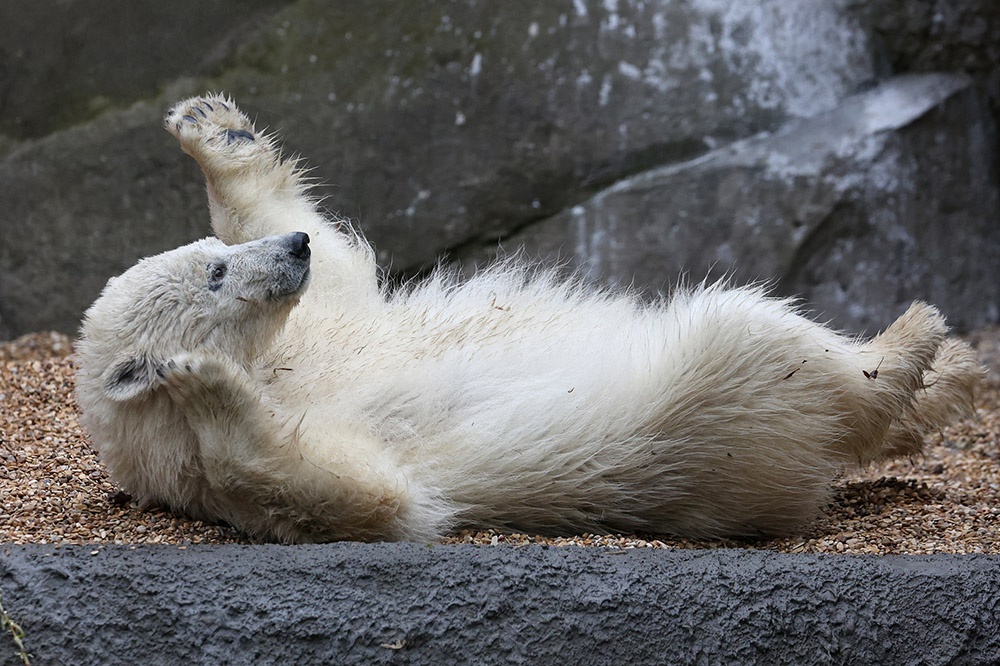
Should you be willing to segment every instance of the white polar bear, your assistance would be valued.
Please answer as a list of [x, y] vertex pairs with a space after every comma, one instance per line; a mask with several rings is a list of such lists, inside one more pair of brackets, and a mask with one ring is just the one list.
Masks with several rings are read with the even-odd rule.
[[145, 504], [163, 504], [201, 519], [225, 521], [258, 538], [295, 542], [353, 539], [432, 540], [461, 525], [547, 533], [616, 532], [669, 533], [699, 537], [787, 534], [815, 515], [829, 496], [830, 481], [843, 466], [920, 450], [924, 432], [967, 414], [981, 370], [967, 345], [945, 339], [945, 324], [935, 308], [918, 303], [871, 342], [851, 340], [802, 317], [787, 300], [769, 298], [759, 289], [715, 285], [681, 289], [668, 301], [651, 304], [561, 281], [548, 273], [508, 262], [464, 282], [442, 271], [393, 293], [379, 284], [373, 253], [361, 237], [322, 218], [297, 168], [224, 96], [182, 101], [167, 115], [166, 127], [206, 173], [214, 237], [142, 261], [109, 284], [86, 315], [77, 351], [79, 402], [84, 423], [113, 478]]

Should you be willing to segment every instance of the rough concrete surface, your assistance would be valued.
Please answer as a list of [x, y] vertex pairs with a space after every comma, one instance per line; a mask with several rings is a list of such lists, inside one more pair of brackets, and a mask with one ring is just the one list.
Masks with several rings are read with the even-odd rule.
[[[1000, 558], [989, 556], [886, 557], [778, 555], [750, 550], [662, 551], [529, 547], [522, 548], [348, 543], [313, 546], [97, 547], [6, 546], [0, 557], [0, 587], [6, 612], [26, 631], [25, 644], [35, 664], [116, 664], [399, 663], [403, 664], [498, 663], [594, 663], [983, 664], [1000, 662]], [[17, 662], [6, 635], [0, 643], [4, 664]]]

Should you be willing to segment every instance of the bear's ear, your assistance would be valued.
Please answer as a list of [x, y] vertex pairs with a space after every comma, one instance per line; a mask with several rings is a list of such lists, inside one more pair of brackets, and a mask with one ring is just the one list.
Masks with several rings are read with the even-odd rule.
[[144, 354], [119, 360], [104, 373], [104, 390], [108, 397], [116, 401], [127, 401], [140, 396], [156, 387], [161, 379], [157, 371], [160, 364]]

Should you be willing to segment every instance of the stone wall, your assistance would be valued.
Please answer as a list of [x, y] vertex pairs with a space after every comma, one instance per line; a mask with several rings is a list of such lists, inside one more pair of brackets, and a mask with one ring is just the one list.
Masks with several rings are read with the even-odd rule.
[[472, 268], [501, 251], [566, 262], [597, 281], [639, 285], [650, 293], [667, 290], [684, 274], [690, 281], [729, 273], [738, 281], [766, 279], [842, 329], [875, 331], [917, 297], [938, 303], [960, 329], [999, 321], [1000, 236], [996, 123], [1000, 86], [1000, 6], [990, 0], [814, 0], [737, 3], [714, 0], [514, 2], [283, 1], [111, 5], [97, 0], [17, 0], [0, 8], [0, 339], [43, 328], [72, 332], [107, 278], [141, 258], [208, 234], [208, 217], [198, 170], [159, 127], [162, 111], [178, 98], [211, 89], [228, 91], [263, 124], [283, 133], [288, 151], [303, 154], [321, 182], [327, 208], [358, 222], [393, 273], [419, 274], [444, 254]]
[[[7, 546], [0, 554], [4, 607], [25, 632], [24, 645], [37, 664], [428, 664], [883, 664], [996, 664], [1000, 658], [1000, 559], [995, 556], [830, 556], [778, 554], [752, 550], [669, 551], [636, 549], [458, 546], [344, 543], [300, 546], [154, 546], [133, 550], [126, 546]], [[11, 655], [4, 664], [17, 662], [8, 636], [0, 636], [0, 648]]]

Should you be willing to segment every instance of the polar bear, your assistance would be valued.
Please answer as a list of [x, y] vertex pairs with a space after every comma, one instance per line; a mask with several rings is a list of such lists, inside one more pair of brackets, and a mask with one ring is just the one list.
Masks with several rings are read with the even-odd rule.
[[635, 532], [707, 537], [753, 537], [791, 533], [817, 514], [829, 497], [831, 480], [843, 467], [920, 450], [925, 432], [970, 413], [974, 386], [982, 372], [968, 346], [945, 338], [946, 324], [933, 306], [917, 303], [870, 342], [847, 338], [800, 315], [790, 301], [768, 296], [760, 287], [688, 286], [656, 304], [562, 280], [550, 272], [507, 261], [465, 281], [441, 269], [424, 281], [392, 291], [380, 283], [372, 249], [355, 231], [320, 215], [299, 168], [224, 95], [183, 100], [166, 115], [165, 127], [203, 168], [215, 236], [145, 260], [111, 281], [85, 316], [77, 349], [78, 397], [84, 426], [113, 478], [139, 500], [207, 520], [227, 522], [257, 539], [296, 542], [340, 540], [433, 540], [462, 525], [546, 533]]

